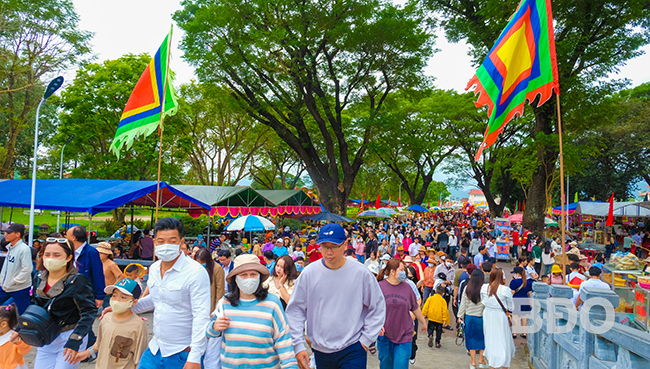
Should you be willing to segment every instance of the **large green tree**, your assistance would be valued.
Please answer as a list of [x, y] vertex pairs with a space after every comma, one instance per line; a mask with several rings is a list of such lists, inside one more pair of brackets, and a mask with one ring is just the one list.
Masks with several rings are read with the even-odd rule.
[[[13, 174], [19, 154], [31, 147], [29, 136], [33, 137], [34, 117], [33, 112], [41, 98], [49, 78], [82, 60], [84, 55], [89, 52], [88, 42], [91, 34], [78, 28], [79, 19], [71, 0], [1, 0], [0, 5], [0, 140], [2, 144], [0, 151], [0, 178], [8, 178]], [[27, 160], [22, 160], [19, 164], [28, 166]], [[26, 144], [22, 147], [17, 147], [22, 143]]]
[[[59, 133], [50, 143], [52, 154], [57, 157], [61, 152], [57, 150], [71, 134], [76, 134], [75, 138], [65, 149], [64, 157], [67, 162], [74, 161], [76, 167], [71, 171], [72, 177], [87, 178], [133, 180], [153, 180], [157, 179], [159, 136], [155, 134], [136, 138], [132, 147], [124, 150], [119, 160], [109, 149], [126, 103], [140, 76], [152, 57], [146, 54], [135, 55], [128, 54], [114, 60], [108, 60], [102, 63], [90, 63], [79, 69], [73, 82], [61, 93], [61, 109]], [[173, 183], [179, 182], [182, 176], [182, 166], [185, 161], [185, 150], [176, 144], [176, 140], [181, 131], [176, 129], [181, 125], [177, 117], [166, 118], [164, 127], [162, 180]]]
[[428, 192], [429, 187], [433, 182], [434, 173], [438, 167], [457, 147], [448, 138], [449, 130], [442, 124], [442, 120], [434, 114], [428, 114], [424, 112], [431, 112], [431, 105], [436, 102], [436, 92], [431, 90], [421, 91], [404, 91], [389, 98], [386, 103], [386, 111], [379, 120], [378, 128], [380, 132], [370, 145], [370, 153], [378, 157], [381, 162], [395, 174], [401, 186], [409, 197], [412, 204], [422, 204]]
[[182, 86], [179, 92], [180, 98], [180, 106], [178, 117], [184, 125], [183, 136], [179, 138], [187, 149], [189, 167], [188, 182], [208, 185], [227, 186], [234, 185], [249, 175], [250, 164], [266, 140], [265, 129], [256, 126], [255, 122], [229, 93], [225, 88], [211, 83], [198, 84], [193, 82]]
[[[566, 127], [569, 131], [578, 129], [587, 122], [581, 109], [598, 103], [607, 95], [621, 87], [621, 83], [602, 81], [626, 61], [642, 53], [640, 47], [650, 42], [650, 0], [559, 0], [553, 2], [554, 21], [560, 86], [563, 94], [561, 103]], [[475, 64], [479, 64], [492, 46], [518, 4], [520, 0], [424, 0], [429, 8], [441, 14], [443, 18], [442, 26], [445, 30], [448, 38], [453, 41], [466, 40], [470, 45]], [[534, 122], [527, 128], [529, 136], [535, 140], [533, 154], [536, 159], [536, 165], [531, 175], [523, 223], [537, 234], [543, 234], [544, 218], [547, 207], [547, 195], [553, 181], [557, 178], [555, 173], [559, 151], [556, 142], [557, 134], [556, 107], [554, 98], [542, 107], [533, 109]]]
[[200, 80], [227, 84], [252, 117], [271, 128], [302, 160], [319, 194], [319, 198], [327, 209], [341, 214], [345, 212], [347, 199], [364, 160], [368, 144], [376, 134], [375, 119], [384, 107], [384, 102], [392, 91], [421, 84], [423, 78], [422, 70], [433, 51], [431, 35], [416, 3], [411, 1], [404, 8], [382, 0], [303, 2], [281, 0], [271, 3], [260, 0], [183, 0], [181, 9], [173, 17], [186, 32], [182, 45], [187, 60], [196, 67]]

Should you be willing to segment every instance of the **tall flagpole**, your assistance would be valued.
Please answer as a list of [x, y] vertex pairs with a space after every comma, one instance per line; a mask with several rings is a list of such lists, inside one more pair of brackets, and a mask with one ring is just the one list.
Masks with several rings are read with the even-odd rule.
[[559, 91], [556, 91], [557, 113], [558, 122], [559, 144], [560, 170], [561, 203], [561, 231], [562, 261], [562, 272], [563, 284], [567, 282], [565, 280], [566, 266], [566, 258], [565, 235], [565, 198], [563, 156], [562, 129], [561, 115], [560, 104]]
[[173, 26], [172, 26], [169, 34], [169, 38], [167, 44], [167, 60], [165, 77], [163, 93], [161, 101], [161, 115], [159, 133], [160, 138], [159, 151], [158, 163], [157, 180], [156, 201], [155, 218], [156, 223], [158, 219], [158, 212], [160, 204], [160, 185], [161, 171], [162, 149], [163, 140], [164, 124], [164, 109], [168, 80], [170, 69], [170, 60], [171, 52], [170, 48], [171, 44], [173, 30]]

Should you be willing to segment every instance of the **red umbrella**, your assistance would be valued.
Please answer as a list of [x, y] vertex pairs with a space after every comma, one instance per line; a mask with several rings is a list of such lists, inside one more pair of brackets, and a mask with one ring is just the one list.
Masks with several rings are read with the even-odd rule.
[[521, 223], [523, 220], [523, 214], [521, 213], [517, 213], [519, 214], [515, 214], [509, 217], [510, 223]]

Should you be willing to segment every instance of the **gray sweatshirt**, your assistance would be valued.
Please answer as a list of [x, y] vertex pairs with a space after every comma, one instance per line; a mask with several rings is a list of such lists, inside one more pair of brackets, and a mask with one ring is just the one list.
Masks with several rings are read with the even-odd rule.
[[307, 335], [312, 342], [312, 348], [323, 353], [331, 353], [343, 350], [359, 341], [367, 347], [376, 340], [385, 321], [386, 315], [385, 299], [377, 281], [371, 272], [363, 264], [348, 260], [341, 268], [334, 270], [327, 268], [322, 259], [307, 266], [297, 280], [286, 311], [287, 318], [296, 353], [306, 350], [304, 334], [305, 321], [307, 324]]
[[32, 285], [31, 274], [33, 269], [31, 249], [20, 239], [14, 246], [10, 244], [7, 246], [8, 250], [2, 270], [0, 273], [0, 287], [6, 292], [14, 292], [28, 288]]

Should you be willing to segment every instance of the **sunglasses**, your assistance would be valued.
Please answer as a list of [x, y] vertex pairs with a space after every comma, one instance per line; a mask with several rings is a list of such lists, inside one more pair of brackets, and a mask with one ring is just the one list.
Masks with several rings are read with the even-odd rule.
[[68, 239], [64, 238], [59, 238], [49, 237], [51, 238], [46, 238], [46, 242], [51, 242], [66, 243], [66, 244], [68, 243]]

